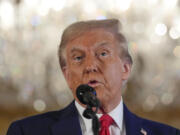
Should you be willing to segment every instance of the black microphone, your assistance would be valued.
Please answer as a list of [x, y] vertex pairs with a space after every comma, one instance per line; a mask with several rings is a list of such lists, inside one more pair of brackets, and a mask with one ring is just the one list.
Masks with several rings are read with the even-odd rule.
[[94, 90], [95, 89], [86, 84], [81, 84], [83, 85], [78, 86], [77, 90], [76, 88], [76, 93], [77, 97], [82, 104], [89, 105], [91, 107], [99, 107], [100, 105], [100, 103], [96, 96], [96, 91]]
[[[96, 92], [93, 88], [86, 84], [83, 84], [79, 86], [78, 87], [76, 90], [76, 95], [80, 102], [83, 104], [87, 105], [86, 108], [83, 113], [83, 116], [88, 119], [92, 119], [92, 123], [93, 127], [92, 127], [94, 135], [98, 135], [99, 130], [100, 126], [100, 124], [98, 118], [96, 114], [98, 110], [98, 109], [100, 106], [100, 102], [96, 96]], [[92, 107], [96, 107], [96, 111], [93, 111]]]

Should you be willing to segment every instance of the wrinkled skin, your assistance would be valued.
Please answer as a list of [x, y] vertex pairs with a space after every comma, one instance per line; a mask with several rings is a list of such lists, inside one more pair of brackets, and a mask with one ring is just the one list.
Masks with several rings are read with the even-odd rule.
[[76, 88], [81, 84], [87, 84], [95, 88], [98, 97], [101, 103], [101, 109], [98, 113], [107, 113], [114, 109], [120, 102], [121, 98], [121, 94], [122, 86], [123, 81], [127, 80], [130, 73], [131, 67], [129, 63], [124, 60], [120, 58], [118, 43], [116, 39], [114, 38], [113, 34], [109, 32], [102, 29], [94, 29], [84, 33], [80, 36], [73, 40], [67, 43], [65, 51], [66, 61], [66, 65], [63, 69], [64, 75], [69, 86], [72, 91], [74, 98], [81, 104], [78, 100], [76, 96]]

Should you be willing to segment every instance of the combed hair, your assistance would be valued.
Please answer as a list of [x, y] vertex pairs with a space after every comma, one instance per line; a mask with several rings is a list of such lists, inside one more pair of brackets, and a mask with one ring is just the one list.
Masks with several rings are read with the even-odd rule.
[[127, 41], [123, 34], [120, 33], [119, 30], [120, 23], [119, 20], [115, 19], [108, 19], [104, 20], [96, 20], [82, 21], [74, 23], [67, 27], [64, 31], [62, 35], [61, 40], [58, 51], [59, 62], [62, 69], [65, 65], [66, 67], [65, 50], [67, 43], [77, 38], [83, 34], [84, 33], [90, 30], [95, 29], [103, 29], [107, 31], [112, 33], [118, 41], [120, 49], [120, 57], [123, 58], [124, 58], [131, 64], [133, 63], [132, 59], [128, 51], [128, 48]]

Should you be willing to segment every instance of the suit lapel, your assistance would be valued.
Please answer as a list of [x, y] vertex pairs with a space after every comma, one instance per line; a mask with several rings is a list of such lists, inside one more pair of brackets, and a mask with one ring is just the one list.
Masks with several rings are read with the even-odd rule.
[[124, 103], [124, 115], [125, 125], [126, 131], [126, 135], [141, 135], [141, 134], [143, 135], [141, 131], [141, 119], [138, 119], [138, 117], [131, 113], [125, 105]]
[[[59, 117], [57, 122], [51, 127], [53, 135], [82, 135], [81, 129], [79, 121], [79, 115], [74, 103], [74, 100], [69, 106], [60, 112], [61, 115], [56, 117]], [[126, 135], [143, 135], [148, 130], [145, 130], [141, 127], [142, 123], [142, 119], [139, 118], [129, 111], [125, 104], [124, 105], [124, 118], [126, 131]]]
[[81, 127], [80, 126], [78, 113], [74, 103], [74, 100], [69, 106], [60, 112], [61, 114], [58, 121], [51, 127], [52, 131], [52, 134], [55, 135], [82, 135], [81, 131]]

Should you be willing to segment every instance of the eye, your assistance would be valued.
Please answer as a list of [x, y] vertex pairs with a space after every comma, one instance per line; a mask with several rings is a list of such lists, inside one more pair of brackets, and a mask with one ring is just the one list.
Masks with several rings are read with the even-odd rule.
[[107, 52], [101, 52], [100, 56], [101, 55], [102, 56], [106, 56], [107, 54]]
[[81, 61], [82, 60], [82, 56], [77, 56], [73, 58], [75, 59], [73, 60], [77, 61]]
[[100, 50], [102, 51], [99, 51], [98, 55], [101, 59], [101, 57], [104, 58], [108, 56], [109, 55], [109, 51], [105, 50]]

